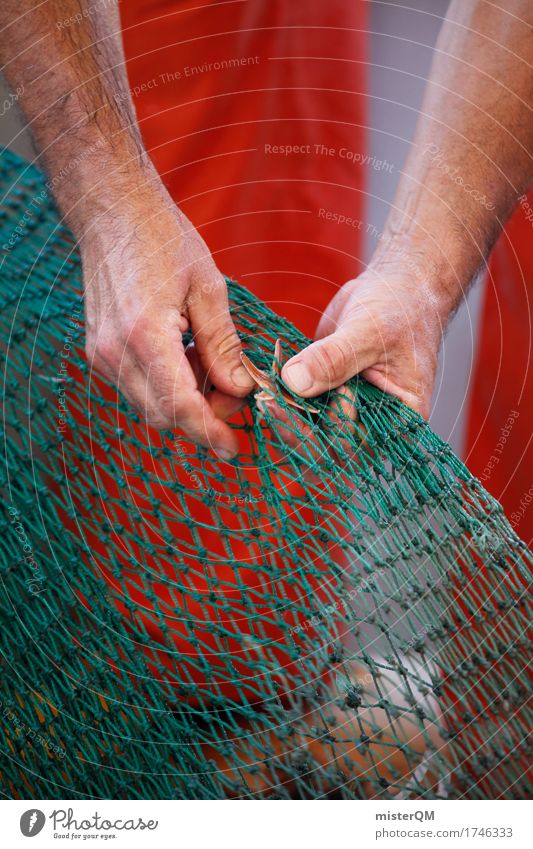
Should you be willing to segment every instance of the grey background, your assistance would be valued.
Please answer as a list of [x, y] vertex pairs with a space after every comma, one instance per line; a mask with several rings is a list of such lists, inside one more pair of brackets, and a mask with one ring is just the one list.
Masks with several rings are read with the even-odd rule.
[[[430, 69], [432, 50], [448, 5], [448, 0], [410, 0], [406, 2], [373, 0], [371, 5], [370, 80], [370, 116], [369, 153], [394, 164], [393, 172], [371, 170], [367, 219], [381, 233], [389, 206], [393, 199], [397, 181], [414, 131], [426, 79]], [[442, 349], [431, 418], [432, 427], [451, 444], [455, 451], [461, 455], [463, 451], [464, 430], [468, 399], [467, 392], [473, 362], [482, 285], [477, 284], [450, 324]], [[0, 118], [0, 145], [10, 147], [28, 158], [33, 158], [33, 148], [20, 113], [14, 106]], [[367, 260], [376, 241], [369, 235], [366, 250]], [[0, 78], [0, 104], [8, 92]]]

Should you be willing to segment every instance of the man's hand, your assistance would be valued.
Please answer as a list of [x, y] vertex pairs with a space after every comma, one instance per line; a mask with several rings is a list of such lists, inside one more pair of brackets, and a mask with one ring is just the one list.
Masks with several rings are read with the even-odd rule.
[[359, 277], [346, 283], [329, 304], [318, 326], [317, 341], [290, 360], [282, 369], [282, 379], [295, 393], [308, 398], [342, 385], [357, 373], [379, 388], [396, 396], [409, 406], [428, 418], [440, 342], [445, 321], [429, 289], [423, 288], [398, 258], [370, 268]]
[[[180, 427], [190, 436], [227, 459], [237, 452], [236, 438], [223, 420], [238, 408], [253, 385], [239, 359], [240, 344], [229, 314], [225, 283], [200, 236], [171, 201], [143, 146], [127, 84], [117, 0], [99, 5], [86, 0], [52, 0], [37, 5], [31, 0], [4, 0], [0, 6], [0, 60], [10, 82], [22, 89], [21, 103], [50, 176], [59, 207], [81, 246], [86, 304], [87, 348], [90, 363], [115, 383], [152, 426], [162, 428]], [[194, 342], [185, 352], [181, 334], [190, 327]], [[60, 23], [67, 19], [75, 22], [67, 38]]]
[[[89, 363], [114, 383], [151, 426], [163, 429], [181, 428], [196, 441], [211, 448], [223, 458], [229, 458], [237, 452], [236, 437], [223, 420], [242, 405], [242, 398], [251, 390], [253, 383], [240, 362], [240, 343], [229, 313], [226, 285], [201, 237], [182, 213], [170, 203], [141, 201], [138, 197], [132, 205], [125, 200], [117, 209], [103, 215], [86, 234], [82, 242], [87, 334], [87, 352]], [[181, 334], [190, 327], [194, 343], [184, 350]]]
[[531, 0], [513, 0], [490, 2], [452, 0], [439, 38], [415, 137], [377, 252], [366, 274], [344, 286], [329, 306], [319, 327], [319, 341], [291, 360], [283, 369], [282, 377], [293, 390], [307, 398], [340, 384], [357, 372], [427, 416], [442, 330], [483, 263], [519, 196], [529, 189], [533, 175], [533, 89], [531, 67], [533, 60], [533, 11]]

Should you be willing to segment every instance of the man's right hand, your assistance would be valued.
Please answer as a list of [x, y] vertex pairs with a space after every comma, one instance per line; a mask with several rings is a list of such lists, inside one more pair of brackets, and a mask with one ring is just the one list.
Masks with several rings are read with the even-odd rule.
[[[114, 382], [150, 425], [163, 429], [182, 428], [190, 437], [228, 459], [237, 452], [236, 437], [223, 420], [240, 406], [253, 384], [240, 362], [240, 345], [228, 308], [226, 285], [201, 237], [172, 202], [144, 149], [131, 98], [123, 54], [118, 3], [93, 4], [90, 0], [55, 0], [37, 5], [33, 0], [2, 0], [0, 7], [0, 61], [12, 86], [21, 90], [21, 104], [51, 180], [58, 205], [79, 243], [82, 255], [86, 308], [88, 362]], [[190, 326], [195, 343], [185, 352], [181, 335]]]
[[[131, 203], [127, 199], [101, 214], [85, 232], [81, 247], [84, 279], [88, 362], [114, 383], [151, 426], [161, 429], [180, 428], [195, 441], [209, 447], [226, 460], [237, 452], [236, 437], [224, 420], [242, 406], [242, 400], [253, 387], [253, 383], [240, 361], [240, 343], [228, 309], [227, 287], [203, 240], [188, 220], [161, 191], [144, 193], [141, 189]], [[185, 350], [181, 336], [188, 327], [192, 331], [193, 343]]]

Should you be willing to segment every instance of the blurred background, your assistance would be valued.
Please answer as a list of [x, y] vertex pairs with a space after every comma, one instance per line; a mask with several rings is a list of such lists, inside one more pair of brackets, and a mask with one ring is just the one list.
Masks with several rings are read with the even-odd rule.
[[[409, 7], [398, 0], [371, 0], [370, 94], [368, 153], [393, 165], [391, 170], [369, 170], [369, 177], [366, 219], [369, 225], [365, 248], [367, 261], [376, 243], [376, 234], [382, 231], [414, 130], [431, 61], [433, 49], [449, 0], [409, 0]], [[477, 327], [483, 282], [479, 281], [471, 290], [469, 296], [451, 322], [441, 352], [439, 373], [436, 384], [431, 421], [433, 427], [462, 457], [469, 386], [476, 342]], [[9, 147], [32, 161], [36, 155], [23, 119], [15, 104], [0, 117], [0, 145]], [[0, 104], [9, 93], [2, 80], [0, 91]]]

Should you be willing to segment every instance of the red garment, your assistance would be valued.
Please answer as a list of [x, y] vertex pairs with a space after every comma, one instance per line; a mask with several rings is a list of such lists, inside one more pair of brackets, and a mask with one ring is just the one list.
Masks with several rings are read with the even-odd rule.
[[476, 365], [471, 392], [466, 451], [466, 460], [470, 469], [502, 504], [505, 512], [519, 536], [530, 545], [533, 538], [533, 457], [532, 424], [533, 372], [531, 368], [532, 331], [531, 320], [531, 303], [533, 296], [533, 192], [523, 198], [493, 251], [483, 307]]

